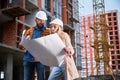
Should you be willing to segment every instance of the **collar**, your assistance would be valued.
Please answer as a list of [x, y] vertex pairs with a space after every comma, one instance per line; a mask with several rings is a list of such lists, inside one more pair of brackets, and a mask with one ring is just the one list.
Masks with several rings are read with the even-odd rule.
[[43, 25], [41, 28], [37, 28], [37, 26], [35, 26], [34, 29], [37, 30], [42, 30], [46, 29]]

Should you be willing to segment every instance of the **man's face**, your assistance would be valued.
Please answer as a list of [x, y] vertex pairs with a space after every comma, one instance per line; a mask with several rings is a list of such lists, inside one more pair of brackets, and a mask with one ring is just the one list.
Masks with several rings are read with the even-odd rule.
[[35, 20], [38, 28], [40, 28], [44, 25], [45, 21], [46, 20], [43, 20], [36, 18], [36, 20]]
[[51, 24], [51, 27], [50, 28], [52, 33], [56, 33], [58, 31], [59, 27], [59, 25], [55, 24]]

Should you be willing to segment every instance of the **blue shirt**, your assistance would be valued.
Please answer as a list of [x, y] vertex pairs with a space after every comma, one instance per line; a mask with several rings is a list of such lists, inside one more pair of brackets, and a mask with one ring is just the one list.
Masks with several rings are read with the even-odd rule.
[[[39, 38], [44, 31], [45, 29], [44, 25], [43, 27], [42, 27], [39, 29], [36, 28], [38, 27], [34, 27], [34, 31], [32, 37], [32, 39]], [[27, 51], [26, 54], [25, 54], [23, 59], [30, 62], [34, 62], [34, 57], [30, 54], [31, 53]], [[34, 47], [34, 46], [33, 45], [33, 47]]]

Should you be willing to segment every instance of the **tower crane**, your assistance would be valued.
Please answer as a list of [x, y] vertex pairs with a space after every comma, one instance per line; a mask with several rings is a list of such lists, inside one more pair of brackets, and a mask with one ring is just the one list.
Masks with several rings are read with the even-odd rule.
[[94, 70], [96, 69], [97, 76], [98, 75], [104, 75], [108, 74], [112, 75], [113, 79], [115, 80], [113, 76], [113, 72], [112, 69], [109, 64], [110, 60], [109, 50], [110, 46], [108, 40], [108, 35], [109, 25], [108, 27], [105, 13], [105, 5], [104, 0], [93, 0], [93, 11], [94, 15], [93, 13], [94, 23], [94, 27], [91, 27], [92, 31], [93, 29], [94, 35], [94, 46], [93, 44], [95, 59], [96, 65], [94, 69]]

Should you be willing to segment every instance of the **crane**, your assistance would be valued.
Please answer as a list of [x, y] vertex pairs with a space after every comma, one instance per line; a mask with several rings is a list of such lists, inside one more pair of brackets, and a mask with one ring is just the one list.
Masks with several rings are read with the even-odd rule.
[[112, 69], [109, 64], [110, 60], [109, 49], [111, 46], [109, 44], [108, 39], [108, 35], [109, 25], [108, 27], [105, 13], [105, 5], [104, 0], [93, 0], [93, 11], [94, 15], [93, 13], [94, 21], [94, 27], [91, 27], [92, 31], [93, 29], [94, 35], [94, 46], [93, 44], [95, 59], [96, 65], [94, 69], [94, 70], [96, 69], [97, 76], [98, 75], [104, 75], [108, 74], [112, 75], [113, 79], [115, 80], [115, 78], [114, 78]]

